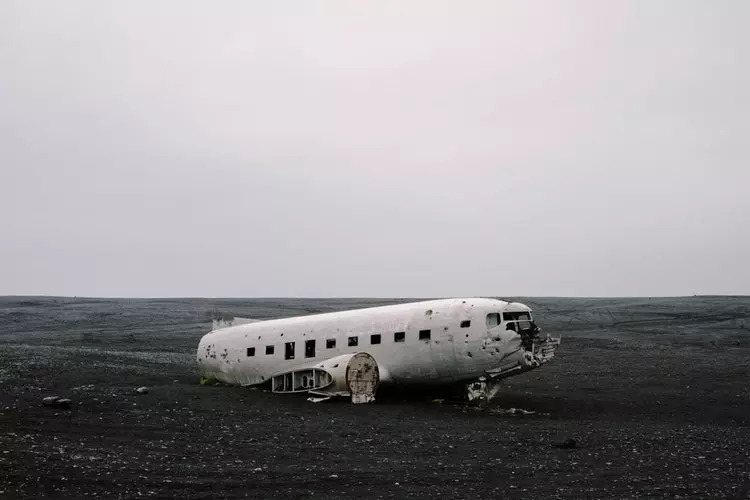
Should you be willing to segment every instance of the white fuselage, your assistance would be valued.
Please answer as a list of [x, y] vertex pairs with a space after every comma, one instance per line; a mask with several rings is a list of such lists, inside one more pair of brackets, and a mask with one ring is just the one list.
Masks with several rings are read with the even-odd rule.
[[527, 305], [491, 299], [466, 298], [437, 300], [265, 321], [222, 328], [207, 334], [200, 341], [197, 358], [202, 375], [232, 384], [245, 385], [263, 384], [279, 374], [314, 365], [331, 358], [348, 353], [367, 352], [377, 361], [382, 383], [446, 383], [471, 381], [505, 364], [522, 361], [528, 354], [522, 345], [522, 337], [508, 328], [503, 313], [529, 313]]

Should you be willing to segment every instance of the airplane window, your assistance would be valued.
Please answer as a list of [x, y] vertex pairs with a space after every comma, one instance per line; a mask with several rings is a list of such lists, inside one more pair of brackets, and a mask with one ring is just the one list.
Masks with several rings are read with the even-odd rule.
[[431, 330], [427, 329], [429, 330], [420, 330], [419, 333], [419, 340], [429, 340], [431, 337]]
[[255, 347], [251, 347], [247, 348], [247, 356], [250, 357], [255, 355]]
[[471, 321], [469, 320], [465, 320], [460, 323], [461, 328], [466, 328], [470, 327], [471, 323]]
[[270, 355], [274, 354], [274, 345], [267, 345], [265, 349], [265, 351], [266, 355]]
[[354, 336], [348, 338], [348, 346], [357, 346], [358, 344], [358, 337]]
[[381, 342], [381, 335], [379, 334], [372, 334], [371, 337], [371, 344], [380, 344]]
[[509, 313], [507, 312], [502, 314], [505, 321], [524, 320], [530, 320], [531, 318], [529, 312], [523, 312]]
[[285, 345], [285, 359], [289, 360], [294, 359], [295, 355], [294, 353], [295, 349], [295, 342], [287, 342]]
[[405, 332], [395, 332], [394, 335], [394, 342], [405, 342]]
[[305, 357], [308, 358], [315, 357], [315, 341], [314, 339], [312, 340], [307, 340], [305, 343]]
[[533, 326], [531, 322], [531, 316], [529, 312], [507, 312], [503, 314], [504, 320], [508, 322], [506, 329], [515, 331], [519, 333], [528, 331], [533, 329]]
[[336, 339], [327, 339], [326, 342], [326, 348], [330, 349], [336, 347]]
[[489, 313], [486, 318], [486, 322], [487, 328], [492, 328], [498, 326], [500, 323], [500, 314], [498, 313]]

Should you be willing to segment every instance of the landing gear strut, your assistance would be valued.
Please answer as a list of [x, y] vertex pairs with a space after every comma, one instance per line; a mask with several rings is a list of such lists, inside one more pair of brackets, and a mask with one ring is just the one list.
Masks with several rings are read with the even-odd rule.
[[476, 381], [471, 383], [466, 386], [466, 399], [471, 403], [481, 406], [485, 406], [493, 399], [500, 389], [500, 382], [498, 381], [489, 380], [483, 376]]

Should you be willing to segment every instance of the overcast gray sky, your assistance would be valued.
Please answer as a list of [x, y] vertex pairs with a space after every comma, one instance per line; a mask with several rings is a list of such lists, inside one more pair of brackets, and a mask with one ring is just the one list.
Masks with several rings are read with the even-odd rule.
[[353, 2], [273, 1], [35, 2], [3, 0], [0, 9], [0, 293], [108, 296], [585, 296], [750, 294], [750, 65], [750, 1], [623, 1]]

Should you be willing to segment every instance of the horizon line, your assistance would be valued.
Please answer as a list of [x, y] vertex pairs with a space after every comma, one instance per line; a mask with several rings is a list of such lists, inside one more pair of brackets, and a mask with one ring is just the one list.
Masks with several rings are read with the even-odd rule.
[[78, 296], [62, 295], [0, 295], [0, 299], [15, 298], [26, 298], [83, 299], [106, 300], [178, 300], [191, 299], [214, 300], [343, 300], [430, 300], [457, 298], [501, 298], [505, 297], [532, 298], [583, 299], [635, 299], [658, 298], [750, 297], [750, 294], [711, 294], [673, 295], [477, 295], [455, 296], [326, 296], [180, 296], [176, 295], [154, 296], [96, 296], [82, 295]]

